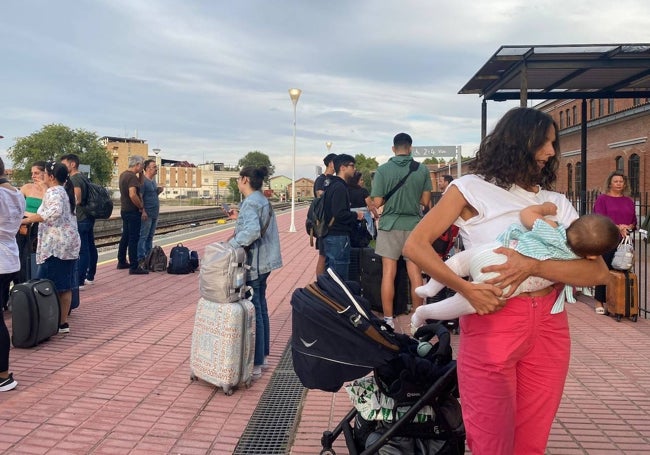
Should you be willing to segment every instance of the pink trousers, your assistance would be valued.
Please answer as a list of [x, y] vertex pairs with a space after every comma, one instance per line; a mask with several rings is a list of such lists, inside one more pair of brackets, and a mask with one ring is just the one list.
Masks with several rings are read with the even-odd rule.
[[458, 371], [461, 402], [469, 447], [474, 455], [523, 455], [544, 454], [551, 426], [560, 403], [569, 364], [570, 350], [570, 341], [566, 311], [559, 314], [549, 314], [557, 296], [557, 290], [541, 297], [517, 297], [510, 299], [502, 310], [487, 316], [469, 315], [461, 317], [461, 334], [458, 358]]

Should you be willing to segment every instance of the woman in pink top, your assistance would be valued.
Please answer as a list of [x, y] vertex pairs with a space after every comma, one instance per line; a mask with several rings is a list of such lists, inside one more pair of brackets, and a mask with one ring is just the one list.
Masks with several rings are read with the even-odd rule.
[[[619, 228], [621, 239], [630, 231], [636, 229], [636, 219], [634, 201], [629, 197], [625, 196], [628, 190], [628, 179], [621, 171], [614, 171], [608, 177], [606, 181], [606, 192], [600, 195], [596, 200], [593, 212], [599, 214], [609, 217]], [[595, 287], [595, 298], [597, 302], [595, 306], [595, 310], [597, 314], [605, 314], [604, 304], [606, 301], [606, 285], [600, 285]], [[615, 249], [603, 255], [603, 259], [611, 270], [611, 264], [616, 250]]]

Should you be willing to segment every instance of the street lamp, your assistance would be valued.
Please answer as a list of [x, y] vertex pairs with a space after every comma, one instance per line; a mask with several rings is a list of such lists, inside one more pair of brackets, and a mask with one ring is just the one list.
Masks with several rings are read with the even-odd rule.
[[296, 232], [295, 221], [295, 174], [296, 152], [296, 106], [302, 91], [296, 88], [291, 88], [293, 89], [289, 89], [289, 93], [293, 106], [294, 121], [293, 122], [293, 148], [292, 171], [292, 183], [291, 206], [291, 220], [290, 225], [289, 232]]
[[328, 153], [329, 153], [332, 146], [332, 142], [328, 141], [325, 143]]

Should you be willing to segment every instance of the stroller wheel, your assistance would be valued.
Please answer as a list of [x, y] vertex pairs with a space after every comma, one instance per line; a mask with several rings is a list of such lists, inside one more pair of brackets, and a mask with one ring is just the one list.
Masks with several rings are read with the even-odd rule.
[[320, 453], [320, 455], [336, 455], [335, 451], [331, 449], [323, 449]]

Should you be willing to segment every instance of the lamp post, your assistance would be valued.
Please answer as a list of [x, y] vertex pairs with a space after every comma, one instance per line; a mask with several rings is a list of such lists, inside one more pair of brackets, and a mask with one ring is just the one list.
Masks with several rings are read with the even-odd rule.
[[289, 93], [293, 106], [293, 112], [294, 116], [293, 125], [293, 147], [292, 170], [292, 181], [291, 204], [291, 218], [289, 232], [296, 232], [295, 221], [295, 174], [296, 152], [296, 106], [302, 91], [297, 88], [289, 89]]
[[329, 153], [332, 146], [332, 142], [331, 141], [327, 141], [325, 144], [328, 152]]

